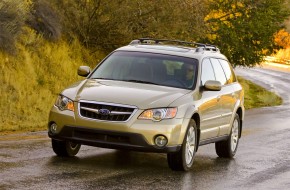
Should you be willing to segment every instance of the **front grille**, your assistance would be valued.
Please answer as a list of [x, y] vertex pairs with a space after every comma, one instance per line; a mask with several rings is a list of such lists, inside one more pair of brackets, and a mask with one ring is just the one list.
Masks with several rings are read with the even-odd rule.
[[134, 107], [130, 107], [121, 105], [110, 104], [95, 102], [80, 102], [79, 105], [79, 111], [81, 116], [87, 118], [100, 120], [109, 121], [127, 121], [130, 117], [134, 111], [135, 109]]

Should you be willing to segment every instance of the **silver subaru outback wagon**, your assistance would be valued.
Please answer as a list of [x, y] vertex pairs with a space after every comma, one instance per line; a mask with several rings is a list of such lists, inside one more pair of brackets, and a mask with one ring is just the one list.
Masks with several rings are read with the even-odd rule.
[[233, 157], [236, 153], [241, 135], [244, 116], [244, 93], [229, 62], [216, 46], [212, 45], [172, 40], [165, 40], [142, 38], [131, 42], [128, 46], [121, 47], [110, 54], [93, 70], [86, 66], [81, 66], [78, 70], [78, 74], [87, 78], [63, 90], [59, 95], [50, 112], [48, 124], [48, 134], [52, 141], [52, 147], [57, 156], [76, 156], [82, 144], [98, 147], [162, 153], [166, 153], [169, 167], [173, 170], [188, 170], [192, 167], [194, 158], [199, 146], [215, 142], [217, 156], [229, 158]]

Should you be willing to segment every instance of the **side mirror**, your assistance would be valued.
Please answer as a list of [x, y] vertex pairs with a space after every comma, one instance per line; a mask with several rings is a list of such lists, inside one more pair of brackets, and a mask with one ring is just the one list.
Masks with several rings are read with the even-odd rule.
[[91, 72], [91, 71], [90, 67], [86, 66], [81, 66], [79, 67], [77, 72], [79, 76], [87, 77]]
[[220, 91], [222, 86], [220, 82], [218, 81], [213, 80], [209, 80], [207, 81], [206, 81], [204, 86], [205, 88], [206, 89], [212, 91]]

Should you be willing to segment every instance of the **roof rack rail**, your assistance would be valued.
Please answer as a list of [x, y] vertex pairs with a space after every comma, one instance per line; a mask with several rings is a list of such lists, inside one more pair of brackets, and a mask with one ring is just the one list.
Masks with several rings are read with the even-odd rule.
[[177, 40], [159, 39], [149, 38], [140, 38], [135, 40], [134, 40], [128, 45], [146, 44], [160, 44], [166, 42], [176, 43], [178, 44], [190, 46], [196, 46], [196, 52], [207, 51], [220, 52], [219, 48], [218, 48], [214, 45], [210, 44], [206, 44], [194, 42], [190, 42]]

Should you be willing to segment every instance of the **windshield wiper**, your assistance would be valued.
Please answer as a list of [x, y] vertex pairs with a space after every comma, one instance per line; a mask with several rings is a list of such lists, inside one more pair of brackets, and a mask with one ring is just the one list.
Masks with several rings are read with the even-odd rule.
[[94, 77], [96, 78], [91, 78], [89, 79], [94, 79], [107, 80], [120, 81], [119, 79], [106, 78], [102, 77]]
[[113, 79], [101, 77], [97, 77], [93, 78], [89, 78], [92, 79], [100, 79], [109, 80], [113, 80]]
[[114, 79], [101, 77], [94, 77], [96, 78], [91, 78], [89, 79], [94, 79], [109, 80], [115, 80], [129, 82], [142, 83], [146, 84], [150, 84], [159, 85], [159, 84], [147, 81], [133, 79], [127, 80]]
[[138, 80], [132, 79], [130, 80], [124, 80], [122, 81], [129, 82], [142, 83], [146, 84], [150, 84], [159, 85], [159, 84], [148, 81]]

